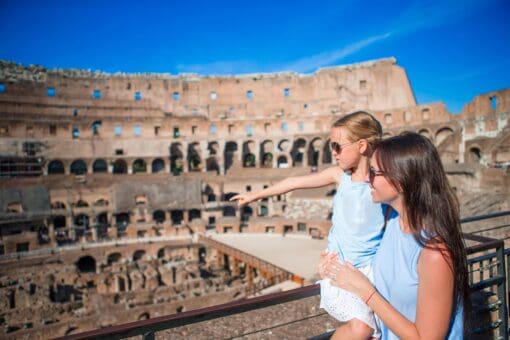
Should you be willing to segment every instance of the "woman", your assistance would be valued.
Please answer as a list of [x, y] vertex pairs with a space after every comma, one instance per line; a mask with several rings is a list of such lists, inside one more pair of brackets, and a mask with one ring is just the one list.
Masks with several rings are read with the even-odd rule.
[[373, 201], [389, 204], [399, 215], [387, 220], [386, 230], [373, 262], [375, 288], [351, 263], [340, 264], [337, 260], [321, 260], [320, 270], [333, 280], [332, 284], [352, 292], [365, 301], [378, 317], [383, 339], [461, 339], [463, 334], [463, 311], [466, 310], [468, 287], [466, 254], [461, 235], [458, 202], [449, 184], [437, 151], [428, 139], [413, 132], [383, 140], [376, 148], [370, 162], [369, 177]]

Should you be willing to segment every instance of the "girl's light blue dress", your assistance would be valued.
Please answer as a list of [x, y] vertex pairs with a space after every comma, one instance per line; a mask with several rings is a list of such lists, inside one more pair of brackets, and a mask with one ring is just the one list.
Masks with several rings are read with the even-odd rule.
[[[383, 235], [384, 218], [386, 206], [377, 203], [373, 203], [368, 182], [353, 182], [350, 174], [343, 172], [341, 181], [333, 200], [333, 208], [332, 225], [328, 237], [328, 251], [337, 253], [340, 261], [348, 261], [363, 272], [368, 278], [372, 280], [372, 260], [378, 248]], [[321, 288], [321, 307], [338, 320], [345, 321], [356, 318], [366, 323], [376, 331], [376, 326], [373, 312], [360, 298], [353, 294], [340, 288], [332, 286], [329, 279], [320, 280]]]

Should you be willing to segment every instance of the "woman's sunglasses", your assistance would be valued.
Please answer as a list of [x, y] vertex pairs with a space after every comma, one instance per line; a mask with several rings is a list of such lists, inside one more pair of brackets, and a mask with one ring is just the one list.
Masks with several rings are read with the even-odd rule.
[[373, 184], [373, 182], [376, 176], [384, 176], [385, 174], [385, 172], [380, 170], [376, 170], [371, 167], [369, 167], [369, 171], [368, 176], [369, 174], [369, 180], [370, 184]]
[[357, 142], [352, 142], [341, 144], [338, 143], [333, 141], [330, 141], [329, 144], [330, 150], [335, 152], [336, 154], [340, 154], [343, 148], [352, 144], [356, 143]]

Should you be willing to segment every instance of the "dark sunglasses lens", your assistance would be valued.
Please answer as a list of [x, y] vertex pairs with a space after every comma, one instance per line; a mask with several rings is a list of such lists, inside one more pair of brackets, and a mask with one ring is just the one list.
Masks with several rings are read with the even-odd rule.
[[340, 146], [339, 144], [335, 142], [331, 142], [330, 145], [332, 151], [333, 149], [336, 153], [340, 153]]

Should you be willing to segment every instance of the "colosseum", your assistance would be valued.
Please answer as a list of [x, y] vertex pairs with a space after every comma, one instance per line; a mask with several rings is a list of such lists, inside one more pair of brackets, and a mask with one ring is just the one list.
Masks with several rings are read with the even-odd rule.
[[126, 322], [185, 311], [247, 297], [287, 280], [301, 286], [314, 281], [314, 276], [305, 276], [221, 242], [214, 235], [267, 234], [323, 241], [330, 227], [331, 199], [335, 187], [288, 193], [239, 208], [228, 200], [237, 193], [260, 190], [288, 176], [307, 174], [333, 165], [328, 141], [330, 125], [340, 116], [361, 109], [372, 113], [382, 122], [386, 137], [410, 130], [427, 136], [437, 147], [460, 200], [464, 216], [509, 209], [510, 117], [510, 89], [502, 89], [474, 97], [457, 116], [448, 112], [443, 102], [418, 104], [405, 70], [392, 58], [321, 69], [312, 74], [278, 73], [220, 76], [106, 73], [71, 69], [51, 69], [0, 61], [0, 262], [0, 313], [1, 337], [56, 337]]

